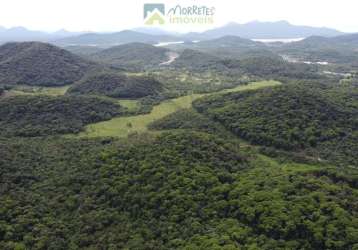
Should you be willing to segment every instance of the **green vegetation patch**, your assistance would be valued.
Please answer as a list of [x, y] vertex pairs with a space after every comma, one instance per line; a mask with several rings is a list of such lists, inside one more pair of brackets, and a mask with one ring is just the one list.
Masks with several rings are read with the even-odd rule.
[[[205, 94], [193, 94], [164, 101], [158, 105], [154, 106], [152, 110], [147, 114], [135, 115], [137, 116], [119, 117], [107, 121], [101, 122], [87, 126], [85, 131], [79, 134], [80, 136], [89, 137], [107, 136], [126, 137], [132, 133], [140, 133], [148, 131], [148, 125], [155, 121], [182, 109], [187, 109], [192, 107], [192, 102], [201, 97], [205, 96]], [[245, 85], [236, 86], [236, 88], [224, 90], [218, 93], [226, 93], [232, 91], [241, 91], [279, 85], [282, 83], [275, 81], [262, 81], [260, 82], [255, 82]]]
[[160, 130], [183, 129], [188, 129], [208, 132], [213, 133], [219, 133], [225, 131], [220, 124], [214, 122], [205, 116], [201, 114], [192, 109], [183, 109], [175, 112], [155, 121], [147, 126], [149, 128], [155, 130]]
[[358, 183], [353, 174], [333, 168], [328, 172], [316, 165], [280, 164], [272, 159], [245, 154], [235, 142], [212, 135], [187, 131], [183, 133], [167, 133], [155, 139], [138, 138], [136, 143], [128, 144], [124, 141], [99, 140], [30, 139], [8, 140], [0, 139], [1, 164], [0, 179], [2, 186], [0, 193], [1, 212], [0, 237], [0, 249], [11, 249], [20, 246], [26, 249], [97, 249], [111, 246], [121, 249], [334, 249], [343, 250], [356, 248], [358, 217], [356, 206], [358, 194], [351, 181]]
[[73, 83], [83, 77], [88, 72], [98, 66], [93, 63], [89, 62], [65, 50], [49, 44], [37, 42], [24, 42], [22, 43], [10, 43], [0, 46], [0, 84], [9, 85], [53, 86], [60, 86]]
[[105, 95], [110, 97], [123, 98], [140, 98], [148, 96], [154, 96], [159, 94], [163, 89], [162, 83], [159, 82], [153, 78], [148, 76], [140, 76], [119, 74], [113, 73], [99, 73], [87, 77], [69, 89], [67, 93], [74, 94], [84, 94], [101, 95]]
[[189, 95], [187, 96], [181, 97], [174, 99], [165, 101], [153, 107], [153, 109], [147, 114], [142, 114], [133, 116], [117, 117], [110, 120], [89, 125], [85, 128], [87, 129], [78, 135], [80, 136], [87, 137], [100, 137], [105, 136], [122, 137], [126, 137], [133, 133], [140, 133], [147, 132], [149, 124], [170, 114], [181, 109], [190, 108], [193, 100], [201, 96], [199, 95]]
[[116, 46], [100, 51], [89, 56], [91, 59], [100, 62], [112, 65], [113, 66], [132, 71], [138, 71], [149, 68], [154, 67], [158, 67], [160, 63], [164, 62], [168, 60], [168, 54], [169, 50], [165, 48], [160, 47], [156, 47], [152, 45], [143, 43], [131, 43], [127, 44]]
[[0, 100], [0, 126], [1, 128], [0, 135], [5, 136], [37, 136], [68, 133], [77, 133], [81, 131], [86, 124], [93, 123], [103, 120], [107, 120], [120, 113], [120, 106], [111, 102], [97, 98], [91, 97], [78, 96], [74, 97], [68, 96], [53, 97], [47, 96], [32, 96], [25, 95], [21, 96], [7, 97]]
[[308, 84], [296, 84], [253, 91], [240, 92], [217, 96], [212, 96], [195, 102], [194, 106], [198, 111], [207, 115], [216, 121], [220, 122], [231, 131], [255, 144], [270, 146], [280, 149], [291, 150], [302, 150], [307, 149], [315, 151], [322, 158], [331, 157], [338, 151], [348, 159], [344, 161], [354, 165], [357, 165], [355, 153], [357, 149], [353, 142], [357, 137], [358, 121], [356, 92], [339, 91], [333, 87], [323, 86], [312, 86]]

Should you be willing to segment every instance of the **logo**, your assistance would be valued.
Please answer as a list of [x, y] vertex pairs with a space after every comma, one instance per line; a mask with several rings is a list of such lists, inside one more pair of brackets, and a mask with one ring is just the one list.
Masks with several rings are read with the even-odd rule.
[[199, 24], [202, 25], [213, 24], [214, 22], [215, 7], [210, 7], [203, 5], [195, 5], [187, 6], [179, 5], [167, 6], [168, 10], [166, 13], [165, 8], [166, 6], [162, 3], [149, 3], [144, 5], [144, 25], [152, 25], [175, 24], [184, 24], [195, 25]]
[[144, 23], [147, 25], [153, 25], [157, 24], [161, 25], [165, 24], [165, 5], [163, 4], [144, 4]]

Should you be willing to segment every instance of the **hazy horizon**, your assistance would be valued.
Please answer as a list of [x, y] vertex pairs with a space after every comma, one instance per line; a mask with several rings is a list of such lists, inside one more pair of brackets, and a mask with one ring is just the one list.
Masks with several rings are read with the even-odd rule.
[[[7, 27], [4, 25], [0, 24], [0, 28], [10, 29], [19, 28], [24, 28], [28, 30], [33, 31], [48, 33], [48, 34], [55, 33], [61, 31], [71, 32], [76, 33], [105, 33], [118, 32], [127, 30], [131, 30], [138, 31], [135, 29], [146, 29], [150, 30], [153, 29], [171, 33], [175, 33], [182, 34], [190, 32], [195, 32], [197, 31], [178, 31], [168, 28], [160, 26], [149, 26], [143, 25], [134, 27], [130, 27], [118, 30], [70, 30], [65, 28], [61, 28], [56, 30], [47, 30], [33, 29], [23, 25]], [[315, 26], [298, 24], [294, 24], [286, 20], [267, 21], [257, 20], [250, 20], [252, 21], [244, 22], [240, 23], [240, 22], [231, 21], [219, 26], [211, 26], [210, 28], [199, 30], [197, 32], [201, 32], [220, 27], [224, 26], [229, 25], [232, 23], [241, 24], [241, 25], [251, 23], [257, 22], [264, 23], [272, 23], [285, 21], [291, 24], [291, 25], [302, 26], [312, 27], [319, 28], [325, 28], [334, 29], [341, 32], [348, 33], [358, 33], [358, 28], [357, 31], [349, 32], [344, 31], [330, 27], [326, 26]], [[141, 30], [137, 32], [142, 32], [142, 30]]]
[[94, 1], [90, 2], [82, 0], [74, 1], [67, 0], [55, 1], [35, 0], [31, 1], [15, 0], [3, 0], [0, 12], [0, 26], [8, 28], [21, 26], [31, 30], [54, 32], [63, 29], [73, 32], [81, 32], [85, 31], [96, 32], [110, 32], [143, 27], [143, 4], [152, 2], [173, 5], [179, 4], [185, 6], [196, 4], [215, 7], [214, 23], [205, 25], [163, 25], [157, 27], [166, 31], [182, 32], [202, 31], [222, 26], [230, 22], [245, 23], [257, 20], [264, 22], [272, 22], [284, 20], [294, 25], [332, 28], [344, 32], [351, 33], [358, 32], [358, 19], [356, 15], [358, 3], [352, 0], [334, 1], [326, 1], [320, 0], [312, 2], [308, 0], [296, 1], [287, 1], [281, 0], [265, 1], [253, 0], [249, 2], [245, 1], [232, 2], [219, 0], [203, 1], [184, 0], [178, 1], [146, 1], [142, 0], [125, 3], [113, 0]]

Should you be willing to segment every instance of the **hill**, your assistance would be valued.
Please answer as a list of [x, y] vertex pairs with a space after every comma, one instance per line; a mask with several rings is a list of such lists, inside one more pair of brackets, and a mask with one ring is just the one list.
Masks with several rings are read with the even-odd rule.
[[63, 96], [56, 97], [42, 96], [14, 96], [0, 99], [0, 125], [1, 127], [0, 136], [24, 136], [28, 137], [49, 135], [71, 133], [77, 133], [81, 131], [83, 127], [87, 124], [109, 119], [119, 113], [120, 107], [114, 103], [96, 98]]
[[299, 26], [290, 24], [286, 21], [268, 22], [253, 21], [248, 23], [242, 24], [234, 23], [230, 23], [224, 26], [206, 31], [202, 33], [192, 34], [188, 34], [188, 37], [199, 39], [209, 39], [216, 38], [224, 36], [237, 36], [249, 39], [267, 39], [300, 38], [308, 37], [313, 35], [330, 37], [335, 36], [342, 35], [343, 33], [336, 30], [324, 27], [320, 28], [305, 26]]
[[315, 79], [320, 77], [318, 74], [318, 68], [314, 65], [303, 64], [295, 63], [290, 63], [277, 56], [273, 56], [253, 55], [237, 60], [225, 60], [223, 61], [226, 67], [227, 67], [231, 70], [240, 70], [250, 75], [262, 77], [266, 78], [281, 79]]
[[315, 36], [309, 37], [301, 41], [299, 41], [293, 44], [309, 44], [319, 46], [317, 45], [336, 46], [343, 46], [358, 47], [358, 34], [346, 34], [348, 35], [343, 35], [331, 37], [327, 37]]
[[335, 50], [341, 49], [345, 50], [346, 49], [354, 49], [358, 48], [358, 34], [351, 34], [349, 35], [344, 35], [332, 37], [312, 36], [299, 41], [286, 44], [284, 47], [288, 48], [303, 49], [337, 49]]
[[358, 164], [355, 154], [358, 146], [353, 142], [357, 140], [358, 119], [357, 106], [357, 90], [351, 87], [344, 91], [339, 88], [329, 87], [322, 85], [318, 87], [307, 84], [295, 84], [270, 89], [235, 93], [199, 100], [194, 103], [194, 107], [200, 112], [221, 123], [233, 132], [253, 143], [286, 150], [297, 151], [305, 151], [324, 159], [331, 159], [337, 162], [354, 165]]
[[352, 34], [350, 35], [345, 35], [333, 37], [325, 37], [315, 36], [309, 37], [301, 41], [291, 43], [284, 45], [278, 49], [278, 52], [282, 54], [286, 54], [301, 61], [320, 62], [326, 62], [330, 64], [341, 64], [339, 66], [348, 65], [354, 68], [358, 65], [358, 34]]
[[[279, 80], [300, 79], [316, 79], [322, 77], [318, 73], [318, 67], [315, 65], [311, 65], [300, 63], [290, 63], [284, 60], [279, 56], [270, 52], [266, 53], [260, 50], [248, 52], [249, 51], [244, 52], [245, 55], [230, 57], [223, 57], [223, 52], [219, 57], [213, 54], [216, 49], [212, 50], [205, 50], [205, 52], [198, 50], [186, 49], [181, 52], [179, 57], [169, 66], [178, 70], [187, 70], [194, 73], [203, 72], [210, 74], [216, 73], [217, 74], [226, 77], [227, 82], [229, 77], [233, 80], [243, 76], [262, 77], [266, 79], [270, 78]], [[226, 52], [231, 51], [229, 48]], [[233, 56], [235, 52], [230, 54]]]
[[123, 31], [112, 33], [89, 33], [57, 40], [53, 43], [63, 46], [78, 45], [83, 45], [81, 46], [88, 45], [93, 46], [93, 45], [105, 47], [109, 47], [127, 43], [131, 43], [138, 42], [142, 43], [155, 44], [160, 42], [173, 41], [177, 41], [178, 39], [177, 37], [168, 35], [152, 35], [144, 33], [134, 31], [130, 30], [123, 30]]
[[112, 73], [101, 73], [99, 74], [91, 75], [71, 87], [66, 93], [73, 94], [82, 94], [103, 95], [120, 98], [140, 98], [148, 96], [154, 96], [159, 94], [163, 89], [162, 84], [153, 78], [145, 76], [128, 76], [120, 74]]
[[90, 58], [96, 61], [105, 63], [113, 66], [127, 69], [138, 70], [149, 68], [154, 66], [158, 66], [159, 64], [168, 60], [167, 52], [168, 54], [169, 50], [165, 48], [156, 47], [149, 44], [141, 43], [130, 43], [127, 44], [116, 46], [100, 51], [94, 54], [92, 54]]
[[180, 45], [176, 45], [176, 47], [198, 50], [202, 52], [211, 54], [218, 57], [225, 58], [240, 58], [255, 56], [275, 56], [275, 54], [264, 44], [260, 42], [256, 42], [249, 39], [246, 39], [235, 36], [225, 36], [218, 38], [209, 40], [205, 40], [193, 43], [185, 43]]
[[86, 46], [70, 46], [62, 47], [65, 49], [69, 51], [74, 54], [85, 57], [89, 55], [97, 53], [103, 50], [104, 49], [96, 46], [88, 46], [84, 45]]
[[200, 72], [214, 70], [222, 72], [223, 72], [228, 69], [227, 68], [222, 61], [222, 59], [218, 57], [205, 53], [195, 50], [189, 49], [185, 49], [185, 50], [181, 52], [179, 57], [175, 59], [175, 61], [169, 66], [176, 68], [187, 69], [196, 71]]
[[0, 46], [0, 84], [7, 85], [25, 84], [26, 85], [55, 86], [70, 84], [80, 79], [88, 72], [95, 67], [97, 67], [96, 64], [87, 61], [65, 50], [46, 43], [34, 42], [25, 42], [21, 43], [10, 43]]
[[0, 43], [13, 42], [36, 41], [41, 41], [46, 42], [56, 39], [64, 38], [64, 37], [77, 35], [80, 33], [76, 32], [71, 32], [64, 30], [60, 30], [56, 32], [51, 33], [45, 32], [40, 31], [30, 30], [24, 27], [16, 27], [8, 28], [0, 27]]
[[200, 41], [194, 44], [199, 46], [200, 47], [227, 47], [231, 48], [236, 47], [265, 47], [265, 45], [264, 44], [260, 42], [256, 42], [249, 39], [247, 39], [232, 35], [227, 35], [215, 39]]

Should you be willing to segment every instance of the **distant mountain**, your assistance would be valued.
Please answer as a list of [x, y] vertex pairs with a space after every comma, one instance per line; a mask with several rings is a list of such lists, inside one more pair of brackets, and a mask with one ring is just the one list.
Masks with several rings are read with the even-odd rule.
[[208, 53], [218, 57], [225, 58], [239, 58], [255, 56], [270, 56], [274, 57], [275, 55], [264, 43], [258, 42], [248, 39], [242, 38], [235, 36], [226, 36], [218, 38], [209, 40], [205, 40], [193, 43], [185, 43], [175, 46], [178, 47], [182, 47], [184, 48], [198, 50], [202, 52]]
[[0, 43], [13, 42], [34, 41], [42, 41], [44, 42], [58, 39], [70, 36], [78, 35], [82, 33], [78, 32], [71, 32], [64, 30], [60, 30], [56, 32], [50, 33], [39, 31], [35, 31], [27, 29], [23, 27], [15, 27], [7, 29], [3, 27], [0, 27]]
[[132, 29], [134, 31], [148, 34], [155, 35], [168, 35], [173, 36], [173, 35], [177, 36], [181, 35], [179, 33], [168, 31], [159, 28], [151, 27], [140, 27]]
[[[331, 46], [339, 46], [347, 48], [347, 47], [352, 48], [358, 48], [358, 32], [354, 34], [342, 35], [328, 38], [326, 37], [314, 36], [316, 37], [310, 37], [301, 41], [301, 43], [302, 44], [322, 45]], [[300, 43], [296, 43], [299, 44], [300, 44]]]
[[334, 29], [326, 28], [323, 27], [321, 28], [305, 26], [298, 26], [290, 24], [286, 21], [270, 22], [264, 22], [255, 21], [244, 24], [230, 23], [222, 27], [217, 28], [200, 33], [191, 33], [186, 35], [187, 38], [196, 39], [209, 39], [216, 38], [229, 35], [232, 35], [250, 39], [272, 39], [295, 38], [299, 38], [311, 36], [315, 35], [320, 36], [332, 37], [333, 36], [342, 35], [343, 33]]
[[295, 60], [303, 61], [318, 62], [323, 62], [331, 64], [344, 64], [350, 68], [355, 69], [358, 65], [358, 34], [352, 34], [348, 35], [344, 35], [332, 37], [312, 36], [300, 41], [286, 44], [277, 49], [278, 53], [282, 54], [287, 55]]
[[2, 27], [0, 30], [0, 42], [2, 43], [12, 41], [30, 41], [34, 40], [41, 41], [45, 41], [51, 39], [51, 35], [47, 33], [39, 31], [32, 31], [22, 27], [16, 27], [8, 29]]
[[53, 33], [51, 33], [51, 34], [57, 37], [61, 37], [63, 38], [73, 36], [84, 34], [86, 33], [84, 32], [73, 32], [63, 29], [61, 29]]
[[103, 48], [96, 46], [79, 46], [75, 45], [73, 46], [68, 46], [62, 47], [65, 49], [77, 55], [84, 56], [89, 56], [95, 53], [99, 52], [103, 50]]
[[290, 44], [287, 44], [287, 47], [303, 46], [304, 48], [311, 47], [322, 48], [322, 46], [327, 47], [336, 47], [338, 46], [343, 48], [347, 48], [347, 46], [351, 48], [358, 48], [358, 33], [355, 34], [343, 35], [331, 37], [316, 36], [312, 36], [297, 42], [294, 42]]
[[94, 45], [104, 47], [110, 47], [126, 43], [139, 42], [153, 44], [163, 42], [206, 40], [227, 36], [236, 36], [248, 39], [273, 39], [296, 38], [302, 38], [312, 36], [319, 36], [330, 37], [345, 34], [334, 29], [292, 25], [286, 21], [270, 22], [264, 22], [255, 21], [244, 24], [230, 23], [224, 26], [206, 31], [201, 33], [193, 32], [185, 34], [181, 34], [150, 27], [141, 27], [130, 30], [124, 30], [119, 32], [107, 33], [96, 33], [70, 32], [63, 29], [53, 33], [49, 33], [38, 31], [32, 31], [22, 27], [18, 27], [7, 29], [0, 27], [0, 43], [12, 41], [50, 41], [61, 46], [86, 45]]
[[30, 85], [53, 86], [58, 86], [72, 83], [80, 79], [88, 72], [97, 66], [95, 63], [89, 62], [65, 50], [46, 43], [36, 42], [24, 42], [20, 43], [10, 43], [0, 46], [0, 84], [7, 85], [23, 84]]
[[256, 42], [249, 39], [247, 39], [232, 35], [228, 35], [214, 39], [202, 41], [195, 43], [194, 44], [201, 47], [255, 47], [257, 46], [264, 47], [265, 45], [259, 42]]
[[178, 39], [177, 37], [168, 35], [153, 35], [134, 31], [128, 30], [118, 32], [114, 33], [90, 33], [58, 40], [54, 43], [62, 46], [77, 45], [93, 45], [105, 47], [109, 47], [123, 44], [128, 43], [139, 42], [144, 43], [155, 44], [160, 42], [177, 41]]
[[153, 46], [149, 44], [141, 43], [131, 43], [127, 44], [116, 46], [100, 51], [97, 53], [90, 55], [90, 58], [95, 61], [102, 62], [113, 66], [122, 67], [128, 69], [142, 69], [153, 66], [157, 66], [168, 59], [167, 53], [169, 50], [165, 48], [157, 47]]
[[358, 47], [358, 33], [354, 33], [356, 34], [343, 35], [334, 37], [330, 39], [332, 41], [337, 43], [346, 44], [352, 45], [356, 47]]

